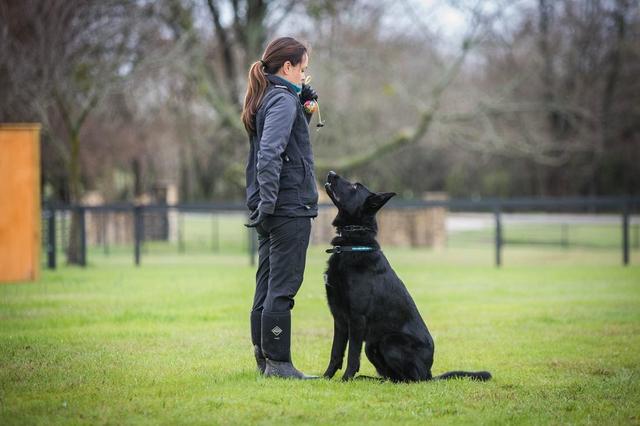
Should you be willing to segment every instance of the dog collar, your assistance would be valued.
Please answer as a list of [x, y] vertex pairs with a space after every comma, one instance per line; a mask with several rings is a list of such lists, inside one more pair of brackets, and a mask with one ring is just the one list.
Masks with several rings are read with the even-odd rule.
[[344, 231], [348, 232], [369, 231], [373, 231], [373, 229], [369, 227], [357, 225], [346, 225], [348, 226], [338, 227], [337, 229], [338, 233], [342, 234]]
[[377, 248], [368, 246], [338, 246], [333, 247], [332, 249], [327, 249], [325, 253], [334, 253], [338, 254], [344, 252], [370, 252], [378, 250]]

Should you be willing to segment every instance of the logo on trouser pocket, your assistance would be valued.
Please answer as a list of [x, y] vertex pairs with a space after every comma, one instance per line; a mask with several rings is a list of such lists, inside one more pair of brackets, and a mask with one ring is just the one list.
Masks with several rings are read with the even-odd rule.
[[272, 330], [271, 328], [271, 332], [277, 337], [281, 334], [283, 330], [277, 326], [275, 326]]

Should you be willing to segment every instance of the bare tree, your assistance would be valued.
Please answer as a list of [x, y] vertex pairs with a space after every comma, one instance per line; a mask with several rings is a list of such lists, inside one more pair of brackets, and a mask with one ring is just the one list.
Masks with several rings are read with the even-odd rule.
[[[0, 11], [2, 18], [3, 47], [11, 62], [5, 69], [6, 73], [4, 85], [18, 87], [11, 102], [11, 113], [20, 118], [20, 114], [42, 122], [46, 141], [52, 143], [62, 155], [68, 174], [70, 201], [80, 203], [82, 194], [80, 155], [82, 129], [88, 117], [108, 92], [120, 85], [137, 61], [134, 29], [137, 7], [136, 2], [123, 0], [111, 0], [103, 2], [88, 2], [71, 0], [43, 2], [29, 0], [4, 2]], [[80, 262], [79, 244], [78, 217], [74, 214], [71, 228], [70, 245], [68, 249], [68, 263]], [[28, 107], [24, 110], [12, 108], [21, 102]]]
[[[630, 164], [638, 157], [637, 83], [638, 51], [635, 41], [640, 25], [638, 6], [625, 0], [483, 2], [476, 0], [439, 2], [437, 7], [454, 6], [467, 18], [468, 31], [454, 49], [436, 30], [437, 13], [430, 14], [418, 1], [343, 0], [322, 2], [283, 0], [271, 2], [255, 0], [166, 0], [155, 2], [112, 0], [101, 2], [10, 0], [0, 3], [0, 119], [43, 121], [44, 179], [57, 188], [68, 188], [68, 200], [78, 200], [84, 188], [94, 185], [118, 198], [132, 195], [131, 163], [135, 159], [140, 166], [142, 190], [152, 177], [179, 180], [182, 200], [242, 198], [247, 138], [239, 117], [248, 66], [258, 58], [269, 39], [285, 33], [311, 43], [311, 71], [327, 126], [312, 135], [319, 179], [328, 168], [354, 173], [372, 183], [391, 182], [411, 197], [425, 190], [457, 188], [457, 195], [498, 190], [500, 194], [602, 193], [623, 182], [626, 189], [640, 181]], [[90, 151], [109, 161], [97, 161], [86, 154]]]

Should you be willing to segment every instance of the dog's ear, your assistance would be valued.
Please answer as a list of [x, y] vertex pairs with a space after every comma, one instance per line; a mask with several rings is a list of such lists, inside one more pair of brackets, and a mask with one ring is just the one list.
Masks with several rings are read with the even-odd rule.
[[393, 192], [382, 192], [378, 193], [371, 194], [366, 200], [365, 205], [368, 211], [376, 212], [386, 204], [392, 197], [397, 194]]

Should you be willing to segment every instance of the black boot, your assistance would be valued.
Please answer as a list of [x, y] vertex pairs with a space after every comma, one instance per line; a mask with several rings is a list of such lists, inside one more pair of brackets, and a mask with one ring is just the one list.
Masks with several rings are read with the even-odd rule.
[[280, 313], [270, 313], [262, 312], [262, 349], [266, 359], [266, 367], [264, 375], [267, 377], [276, 377], [300, 379], [317, 379], [317, 376], [307, 376], [295, 368], [292, 363], [290, 354], [291, 332], [291, 317], [290, 312]]
[[250, 316], [251, 330], [251, 337], [254, 348], [254, 353], [256, 360], [257, 366], [257, 370], [262, 374], [264, 374], [266, 366], [266, 360], [263, 354], [261, 347], [261, 321], [262, 311], [252, 311]]

